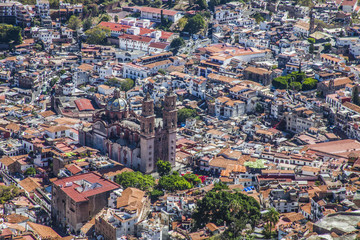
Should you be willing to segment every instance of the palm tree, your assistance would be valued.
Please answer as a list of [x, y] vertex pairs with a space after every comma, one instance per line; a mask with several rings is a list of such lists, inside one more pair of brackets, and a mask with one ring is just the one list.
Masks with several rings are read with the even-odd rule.
[[264, 218], [266, 222], [267, 220], [269, 228], [269, 232], [271, 232], [271, 230], [274, 225], [274, 228], [279, 219], [279, 214], [276, 210], [275, 208], [271, 208], [268, 210], [269, 211], [265, 213]]

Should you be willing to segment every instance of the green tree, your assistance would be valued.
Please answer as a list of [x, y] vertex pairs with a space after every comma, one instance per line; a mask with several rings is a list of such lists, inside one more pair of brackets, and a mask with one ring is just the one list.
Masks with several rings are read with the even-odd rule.
[[32, 176], [36, 175], [36, 169], [32, 167], [31, 167], [27, 169], [24, 173], [26, 176]]
[[276, 78], [274, 78], [272, 82], [273, 87], [280, 89], [287, 89], [288, 87], [288, 79], [286, 77], [282, 76]]
[[164, 17], [162, 17], [161, 24], [158, 28], [165, 31], [168, 31], [171, 26], [173, 22], [169, 19]]
[[178, 123], [182, 123], [186, 122], [186, 119], [193, 118], [197, 117], [197, 113], [195, 109], [185, 108], [181, 108], [183, 109], [179, 109], [177, 115], [178, 119]]
[[322, 46], [324, 47], [324, 51], [330, 51], [332, 47], [331, 43], [326, 43]]
[[130, 79], [131, 78], [127, 78], [123, 80], [122, 80], [120, 84], [120, 86], [121, 90], [126, 92], [133, 88], [134, 86], [134, 80]]
[[210, 0], [209, 4], [209, 8], [212, 10], [214, 10], [215, 7], [221, 4], [221, 1], [219, 0]]
[[119, 19], [118, 15], [115, 15], [114, 20], [116, 23], [120, 20]]
[[360, 101], [358, 88], [356, 85], [354, 88], [353, 86], [352, 97], [352, 102], [355, 104], [359, 106], [360, 105]]
[[309, 49], [309, 53], [313, 54], [315, 50], [314, 44], [312, 43], [310, 43]]
[[55, 77], [51, 79], [50, 83], [50, 87], [52, 87], [58, 82], [59, 78], [57, 77]]
[[78, 16], [72, 15], [69, 20], [67, 25], [70, 29], [75, 30], [75, 31], [80, 29], [82, 25], [80, 18], [76, 17]]
[[18, 44], [22, 43], [21, 29], [20, 27], [7, 24], [0, 24], [0, 43], [11, 43]]
[[150, 175], [145, 175], [140, 172], [136, 171], [138, 172], [124, 172], [116, 176], [115, 181], [117, 183], [123, 187], [123, 188], [132, 187], [140, 189], [144, 191], [149, 191], [154, 187], [155, 183], [155, 179]]
[[160, 8], [162, 4], [162, 1], [160, 0], [155, 0], [149, 5], [153, 6], [151, 7]]
[[272, 228], [275, 227], [275, 226], [279, 219], [279, 214], [276, 210], [275, 208], [270, 208], [264, 215], [263, 219], [268, 222], [268, 228], [269, 226], [268, 232], [272, 233], [271, 232]]
[[158, 200], [159, 197], [164, 196], [164, 192], [160, 190], [156, 189], [153, 189], [155, 190], [151, 191], [150, 196], [152, 201], [154, 201]]
[[108, 14], [104, 14], [101, 18], [100, 22], [109, 22], [111, 18]]
[[218, 183], [215, 183], [213, 188], [212, 191], [228, 190], [229, 189], [228, 185], [224, 184], [226, 183], [220, 182], [216, 182]]
[[163, 69], [159, 69], [158, 72], [159, 73], [163, 75], [166, 75], [166, 71]]
[[184, 29], [188, 21], [188, 18], [184, 17], [182, 17], [178, 22], [177, 24], [180, 31]]
[[296, 82], [291, 82], [290, 84], [290, 88], [293, 90], [300, 91], [302, 88], [302, 84], [299, 82], [298, 82], [294, 81]]
[[200, 14], [196, 14], [196, 15], [190, 18], [187, 23], [184, 29], [185, 32], [189, 32], [190, 34], [194, 34], [199, 32], [201, 30], [205, 28], [206, 24], [204, 19]]
[[59, 0], [49, 0], [50, 8], [53, 9], [58, 9], [59, 7]]
[[208, 5], [206, 0], [197, 0], [196, 2], [200, 8], [200, 9], [205, 10], [208, 8]]
[[185, 42], [183, 38], [180, 37], [178, 38], [173, 39], [170, 45], [170, 47], [174, 53], [175, 55], [181, 47], [185, 46]]
[[263, 108], [262, 104], [258, 103], [255, 105], [255, 111], [259, 113], [263, 113], [264, 111], [264, 106]]
[[109, 28], [100, 26], [96, 26], [95, 28], [89, 29], [85, 32], [85, 34], [87, 37], [87, 43], [92, 44], [104, 44], [106, 39], [110, 34], [110, 32], [111, 32]]
[[164, 161], [159, 159], [156, 164], [157, 168], [157, 171], [161, 177], [162, 176], [169, 175], [172, 169], [171, 164], [169, 161]]
[[184, 177], [180, 176], [178, 172], [174, 172], [170, 175], [167, 175], [163, 176], [159, 179], [158, 188], [162, 190], [165, 190], [173, 192], [174, 191], [178, 190], [182, 190], [189, 189], [193, 187], [193, 185], [187, 181]]
[[86, 31], [92, 27], [93, 23], [93, 19], [90, 17], [88, 17], [83, 23], [83, 30]]
[[202, 183], [200, 178], [197, 175], [193, 174], [185, 174], [183, 177], [194, 186], [196, 186]]
[[315, 79], [311, 78], [307, 78], [303, 81], [302, 88], [303, 91], [312, 90], [317, 88], [317, 83], [319, 82]]
[[314, 44], [315, 44], [316, 40], [313, 38], [309, 38], [307, 39], [309, 43]]
[[0, 186], [0, 203], [3, 204], [16, 197], [19, 195], [19, 188], [13, 185], [9, 185], [11, 186]]
[[258, 12], [253, 15], [251, 16], [255, 19], [256, 23], [260, 24], [258, 23], [263, 22], [265, 21], [265, 20], [261, 13]]
[[259, 222], [260, 218], [260, 206], [258, 202], [252, 197], [250, 197], [239, 192], [232, 192], [220, 190], [221, 191], [211, 191], [207, 193], [203, 199], [198, 201], [196, 209], [193, 215], [193, 220], [194, 218], [196, 228], [201, 228], [207, 224], [207, 223], [211, 222], [219, 226], [223, 225], [225, 221], [229, 225], [233, 223], [235, 219], [242, 219], [245, 224], [244, 226], [249, 223], [253, 226]]

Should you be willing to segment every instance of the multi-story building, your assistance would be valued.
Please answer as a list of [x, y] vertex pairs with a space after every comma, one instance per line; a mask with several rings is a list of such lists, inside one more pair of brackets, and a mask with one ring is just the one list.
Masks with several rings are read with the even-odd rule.
[[99, 174], [92, 172], [76, 175], [55, 181], [52, 185], [52, 195], [51, 212], [54, 223], [58, 226], [76, 233], [79, 232], [81, 227], [90, 219], [100, 212], [101, 209], [106, 206], [111, 192], [119, 188], [119, 185], [103, 178]]
[[269, 201], [270, 199], [270, 205], [275, 208], [278, 212], [283, 213], [294, 212], [298, 212], [299, 209], [298, 196], [297, 190], [293, 189], [286, 191], [283, 189], [272, 189], [270, 192]]
[[216, 20], [220, 23], [224, 24], [225, 23], [236, 23], [238, 19], [240, 19], [242, 16], [242, 9], [239, 7], [231, 6], [227, 5], [223, 5], [215, 8], [215, 20]]
[[147, 52], [149, 51], [149, 46], [152, 41], [154, 41], [154, 39], [150, 37], [139, 36], [135, 35], [123, 34], [118, 37], [119, 39], [119, 48], [125, 50], [139, 50]]
[[239, 117], [245, 114], [246, 106], [245, 102], [238, 100], [231, 100], [230, 98], [226, 97], [220, 97], [215, 100], [215, 113], [216, 117], [233, 118]]
[[121, 239], [121, 237], [129, 235], [136, 235], [136, 225], [139, 221], [143, 220], [147, 212], [148, 200], [145, 196], [145, 192], [135, 188], [126, 188], [121, 194], [115, 201], [115, 205], [111, 208], [104, 210], [95, 220], [95, 229], [96, 233], [102, 235], [105, 239], [114, 240]]
[[48, 0], [37, 0], [35, 5], [37, 17], [38, 15], [41, 18], [47, 18], [49, 16], [50, 12], [50, 5]]
[[285, 112], [284, 115], [286, 123], [286, 130], [292, 132], [299, 133], [303, 131], [307, 131], [309, 128], [313, 127], [317, 127], [319, 124], [319, 119], [317, 118], [316, 117], [314, 112], [303, 107], [299, 107], [301, 108], [297, 108], [292, 112]]
[[29, 11], [22, 3], [10, 1], [0, 2], [0, 22], [5, 23], [17, 25], [24, 27], [29, 27], [31, 24], [31, 16]]
[[168, 19], [174, 23], [176, 23], [182, 16], [181, 12], [170, 10], [162, 9], [158, 8], [146, 7], [136, 7], [137, 10], [140, 11], [142, 20], [143, 19], [148, 19], [155, 22], [161, 22], [161, 15], [163, 15], [163, 17]]
[[199, 76], [201, 77], [194, 77], [190, 79], [189, 86], [189, 90], [190, 94], [191, 94], [196, 97], [203, 99], [205, 98], [206, 84], [206, 78]]

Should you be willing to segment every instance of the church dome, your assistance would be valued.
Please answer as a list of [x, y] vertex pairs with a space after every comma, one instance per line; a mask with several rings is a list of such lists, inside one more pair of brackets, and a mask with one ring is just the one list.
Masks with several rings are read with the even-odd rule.
[[107, 109], [111, 111], [121, 111], [126, 110], [127, 104], [126, 100], [122, 98], [114, 98], [116, 99], [112, 99], [108, 102], [107, 107]]
[[123, 98], [120, 95], [120, 91], [119, 89], [115, 89], [113, 98], [108, 101], [106, 109], [110, 111], [115, 111], [117, 112], [126, 110], [127, 106], [127, 101]]

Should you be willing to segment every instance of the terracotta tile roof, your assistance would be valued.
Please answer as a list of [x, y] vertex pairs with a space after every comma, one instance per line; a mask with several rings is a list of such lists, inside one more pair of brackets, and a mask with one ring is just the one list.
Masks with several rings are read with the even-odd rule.
[[14, 123], [12, 123], [8, 124], [6, 127], [5, 125], [5, 129], [11, 130], [14, 131], [19, 131], [20, 130], [20, 126], [19, 125]]
[[308, 214], [311, 214], [311, 203], [307, 203], [300, 207], [301, 209], [302, 210]]
[[124, 34], [117, 37], [120, 39], [125, 39], [138, 42], [143, 42], [150, 43], [153, 39], [149, 37], [140, 36], [134, 35]]
[[284, 216], [284, 220], [290, 222], [297, 222], [305, 219], [305, 217], [300, 213], [296, 213], [293, 212], [289, 213], [285, 213]]
[[[87, 201], [87, 197], [97, 195], [106, 192], [114, 190], [119, 188], [119, 185], [103, 178], [98, 174], [94, 172], [90, 172], [83, 174], [76, 175], [69, 177], [60, 179], [53, 182], [53, 184], [61, 188], [62, 191], [66, 194], [72, 199], [77, 202]], [[80, 184], [82, 179], [83, 180], [92, 184], [98, 184], [98, 187], [93, 188], [88, 190], [84, 190], [78, 183]], [[70, 183], [72, 185], [66, 185]]]
[[79, 69], [85, 72], [89, 72], [89, 71], [93, 70], [93, 66], [85, 63], [83, 65], [82, 63], [79, 67], [78, 65], [78, 69]]
[[246, 71], [257, 74], [261, 75], [270, 74], [271, 72], [266, 69], [262, 68], [259, 68], [250, 66], [248, 67], [243, 71]]
[[82, 168], [81, 168], [74, 164], [69, 164], [71, 165], [66, 165], [65, 168], [70, 171], [73, 175], [75, 175], [81, 172], [82, 172]]
[[110, 28], [111, 31], [117, 31], [126, 30], [132, 27], [128, 25], [123, 25], [118, 23], [106, 22], [102, 22], [98, 24], [101, 26]]
[[40, 182], [43, 179], [38, 179], [30, 177], [28, 177], [19, 182], [19, 184], [23, 189], [29, 193], [33, 192], [36, 188], [40, 188], [41, 187]]
[[11, 164], [15, 163], [15, 160], [10, 157], [6, 156], [3, 156], [0, 160], [1, 163], [6, 166], [10, 166]]
[[138, 9], [142, 12], [147, 12], [152, 13], [161, 14], [161, 11], [164, 15], [168, 15], [173, 16], [179, 13], [179, 12], [171, 10], [157, 8], [147, 7], [135, 7]]
[[360, 144], [357, 140], [349, 139], [346, 139], [342, 140], [327, 142], [309, 145], [306, 146], [307, 150], [317, 151], [332, 154], [341, 156], [345, 156], [347, 157], [350, 152], [355, 150], [356, 151], [360, 150]]
[[352, 103], [348, 102], [344, 102], [343, 105], [344, 106], [350, 109], [355, 112], [360, 113], [360, 107]]
[[7, 216], [6, 217], [7, 222], [12, 223], [21, 223], [26, 221], [30, 219], [29, 218], [25, 216], [18, 214], [14, 214], [16, 213], [12, 214]]
[[218, 231], [218, 227], [213, 223], [209, 223], [205, 225], [207, 226], [206, 227], [212, 232], [216, 231], [217, 229]]
[[50, 227], [44, 225], [38, 224], [31, 222], [27, 222], [28, 226], [32, 229], [34, 233], [38, 235], [43, 239], [61, 239], [61, 236], [57, 233]]
[[52, 126], [46, 129], [48, 132], [54, 133], [64, 131], [69, 129], [71, 128], [63, 125], [55, 125], [57, 126]]
[[150, 47], [160, 49], [164, 49], [169, 45], [168, 43], [158, 42], [151, 42], [149, 46]]
[[38, 114], [45, 118], [51, 116], [56, 115], [56, 113], [52, 112], [54, 111], [48, 110], [49, 111], [45, 111]]
[[90, 100], [88, 99], [79, 99], [74, 101], [79, 111], [91, 111], [95, 110], [95, 109], [92, 104]]
[[135, 188], [129, 188], [131, 187], [127, 188], [122, 192], [122, 196], [117, 198], [117, 208], [128, 207], [132, 207], [137, 209], [140, 210], [142, 206], [143, 202], [143, 197], [145, 196], [145, 192]]

